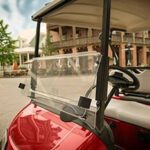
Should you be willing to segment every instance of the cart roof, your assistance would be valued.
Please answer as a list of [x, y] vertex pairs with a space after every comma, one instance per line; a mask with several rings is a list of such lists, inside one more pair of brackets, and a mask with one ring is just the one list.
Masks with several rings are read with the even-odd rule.
[[[43, 18], [42, 22], [48, 22], [55, 25], [69, 25], [73, 26], [73, 25], [81, 27], [89, 27], [96, 28], [100, 29], [102, 25], [102, 6], [103, 8], [102, 0], [54, 0], [54, 1], [47, 4], [41, 9], [35, 13], [32, 17], [33, 20], [36, 20], [41, 17]], [[111, 28], [119, 28], [131, 31], [150, 30], [150, 19], [149, 15], [150, 7], [150, 0], [112, 0], [111, 15]]]

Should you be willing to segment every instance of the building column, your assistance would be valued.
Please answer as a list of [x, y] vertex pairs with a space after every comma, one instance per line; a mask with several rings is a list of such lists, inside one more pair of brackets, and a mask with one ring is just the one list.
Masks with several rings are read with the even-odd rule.
[[19, 65], [22, 65], [22, 58], [20, 53], [19, 56]]
[[[80, 68], [80, 62], [79, 57], [74, 57], [76, 58], [73, 58], [75, 66], [77, 67], [75, 68]], [[78, 51], [77, 47], [73, 47], [72, 50], [72, 54], [78, 53]]]
[[78, 51], [76, 47], [73, 47], [72, 49], [72, 53], [77, 53]]
[[147, 63], [150, 68], [150, 53], [148, 53], [147, 62]]
[[142, 61], [141, 63], [143, 66], [147, 66], [147, 47], [145, 46], [143, 46], [141, 56], [142, 60], [141, 58]]
[[88, 37], [92, 37], [92, 29], [90, 28], [88, 28]]
[[113, 65], [114, 64], [114, 60], [112, 51], [109, 45], [108, 50], [109, 61], [109, 65]]
[[29, 53], [28, 51], [27, 56], [27, 60], [28, 62], [30, 58]]
[[124, 34], [126, 33], [122, 32], [121, 33], [121, 42], [125, 41], [124, 40]]
[[72, 26], [72, 38], [75, 39], [76, 39], [76, 27], [74, 26]]
[[132, 66], [137, 66], [137, 49], [136, 45], [132, 45], [133, 49], [131, 52], [132, 54], [132, 60], [131, 63], [132, 61]]
[[143, 30], [142, 34], [143, 40], [144, 45], [145, 43], [145, 32]]
[[108, 56], [112, 58], [113, 56], [112, 51], [109, 45], [108, 50]]
[[125, 57], [126, 59], [125, 52], [125, 44], [121, 44], [120, 46], [119, 53], [119, 62], [120, 66], [125, 67], [126, 65], [126, 61]]
[[59, 49], [59, 54], [64, 54], [64, 53], [63, 49]]
[[93, 45], [89, 45], [87, 46], [88, 52], [92, 52], [93, 50]]
[[133, 41], [134, 44], [135, 42], [135, 33], [132, 33]]
[[[89, 73], [93, 72], [94, 66], [94, 60], [93, 56], [88, 56], [88, 71]], [[88, 52], [93, 52], [93, 45], [89, 45], [87, 46]]]
[[62, 28], [63, 27], [59, 26], [59, 31], [60, 41], [62, 41]]

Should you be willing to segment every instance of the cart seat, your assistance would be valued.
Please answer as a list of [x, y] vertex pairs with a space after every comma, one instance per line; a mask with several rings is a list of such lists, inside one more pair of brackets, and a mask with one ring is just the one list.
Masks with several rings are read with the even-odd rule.
[[141, 73], [136, 75], [136, 76], [139, 80], [140, 82], [140, 86], [138, 90], [137, 91], [146, 93], [150, 93], [150, 87], [149, 80], [150, 74], [150, 70], [146, 70]]
[[[150, 97], [150, 86], [149, 82], [150, 72], [150, 68], [149, 70], [145, 70], [138, 74], [132, 71], [132, 73], [136, 76], [139, 81], [140, 85], [138, 89], [136, 90], [131, 90], [130, 88], [128, 89], [124, 89], [123, 92], [125, 95], [130, 96], [135, 96], [139, 97], [148, 98]], [[129, 76], [127, 76], [124, 72], [123, 75], [123, 76], [129, 80], [129, 81], [131, 80]], [[116, 70], [110, 70], [112, 71], [108, 74], [110, 75], [114, 74], [114, 73]], [[122, 72], [117, 70], [118, 71], [116, 72], [121, 72], [122, 74]]]
[[130, 91], [126, 90], [124, 91], [127, 96], [134, 96], [146, 98], [150, 98], [150, 85], [148, 81], [150, 76], [150, 70], [146, 70], [144, 71], [139, 74], [135, 74], [135, 76], [139, 79], [140, 83], [140, 87], [135, 91]]
[[112, 99], [107, 107], [105, 111], [105, 115], [109, 117], [123, 121], [129, 123], [142, 127], [148, 129], [150, 129], [150, 116], [149, 118], [150, 112], [150, 106], [144, 104], [136, 103], [138, 102], [128, 101], [118, 100]]

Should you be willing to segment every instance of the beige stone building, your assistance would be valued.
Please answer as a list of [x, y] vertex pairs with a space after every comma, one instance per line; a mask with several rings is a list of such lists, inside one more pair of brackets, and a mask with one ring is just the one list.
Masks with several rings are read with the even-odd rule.
[[[82, 28], [74, 26], [65, 26], [53, 25], [47, 24], [47, 34], [50, 35], [53, 46], [58, 50], [59, 54], [74, 53], [88, 51], [99, 51], [100, 47], [100, 44], [99, 35], [101, 31], [96, 29], [88, 28]], [[147, 32], [137, 33], [125, 33], [117, 32], [113, 34], [112, 39], [112, 43], [116, 48], [116, 52], [119, 58], [119, 62], [120, 66], [128, 66], [126, 65], [133, 66], [150, 66], [150, 35], [148, 31]], [[109, 52], [109, 57], [113, 57], [112, 51], [110, 49]], [[128, 46], [130, 43], [131, 50], [129, 53], [128, 49]]]

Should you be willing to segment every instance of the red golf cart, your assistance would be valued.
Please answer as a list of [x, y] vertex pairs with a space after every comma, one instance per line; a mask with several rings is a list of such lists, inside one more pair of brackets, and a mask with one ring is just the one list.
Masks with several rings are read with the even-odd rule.
[[[55, 0], [48, 4], [32, 16], [32, 19], [37, 22], [35, 53], [35, 57], [32, 62], [32, 68], [30, 73], [31, 77], [28, 85], [28, 78], [26, 83], [20, 83], [19, 87], [24, 91], [26, 91], [31, 99], [31, 102], [21, 110], [11, 123], [4, 137], [1, 142], [1, 149], [12, 150], [99, 150], [150, 150], [150, 107], [146, 104], [131, 100], [117, 100], [117, 98], [112, 98], [118, 89], [123, 93], [136, 91], [140, 86], [139, 80], [134, 73], [130, 72], [127, 68], [123, 68], [118, 66], [109, 66], [108, 48], [110, 33], [110, 28], [118, 28], [129, 31], [150, 30], [150, 24], [149, 14], [150, 6], [150, 0], [144, 0], [71, 0]], [[82, 27], [88, 27], [102, 29], [101, 44], [101, 52], [89, 52], [61, 55], [50, 56], [41, 58], [38, 57], [40, 31], [40, 26], [41, 22], [63, 25], [74, 25]], [[116, 71], [109, 75], [109, 69]], [[107, 86], [109, 82], [112, 86]]]

